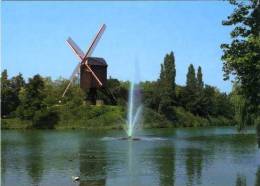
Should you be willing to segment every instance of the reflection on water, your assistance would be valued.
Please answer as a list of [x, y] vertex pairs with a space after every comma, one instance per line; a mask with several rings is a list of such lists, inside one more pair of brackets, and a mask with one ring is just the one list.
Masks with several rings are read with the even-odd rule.
[[86, 138], [82, 138], [80, 142], [79, 160], [80, 180], [80, 186], [102, 186], [106, 185], [106, 174], [105, 170], [106, 164], [106, 155], [105, 148], [104, 144], [100, 143], [96, 143], [96, 140], [86, 140]]
[[257, 138], [258, 148], [260, 148], [260, 134]]
[[30, 176], [32, 181], [30, 182], [34, 185], [39, 185], [43, 173], [44, 167], [42, 153], [42, 134], [40, 133], [37, 135], [36, 136], [28, 135], [25, 133], [22, 134], [22, 135], [25, 141], [25, 151], [27, 152], [25, 157], [26, 167], [25, 167], [29, 176]]
[[259, 165], [256, 173], [256, 175], [255, 186], [260, 186], [260, 167]]
[[[249, 131], [245, 134], [238, 134], [235, 129], [227, 128], [212, 128], [208, 129], [192, 129], [162, 130], [146, 130], [139, 134], [144, 139], [165, 139], [163, 140], [142, 140], [138, 141], [120, 140], [116, 140], [124, 133], [121, 131], [112, 131], [108, 133], [80, 131], [2, 131], [2, 185], [12, 186], [21, 185], [50, 185], [111, 186], [117, 185], [140, 186], [144, 185], [155, 186], [172, 186], [177, 185], [195, 186], [199, 185], [204, 186], [228, 186], [232, 185], [241, 186], [260, 186], [260, 149], [257, 148], [257, 141], [254, 131]], [[80, 176], [80, 181], [76, 183], [72, 181], [72, 176]], [[110, 136], [115, 138], [115, 140], [103, 140]]]
[[175, 152], [174, 147], [169, 145], [165, 146], [162, 145], [162, 147], [158, 147], [154, 149], [154, 153], [158, 156], [155, 156], [155, 160], [154, 162], [158, 169], [159, 179], [159, 185], [163, 186], [166, 185], [170, 185], [174, 186], [175, 182]]
[[135, 177], [135, 172], [134, 168], [137, 162], [136, 162], [134, 149], [133, 149], [132, 145], [133, 147], [133, 141], [131, 140], [129, 141], [128, 142], [128, 147], [127, 160], [128, 172], [127, 176], [128, 174], [128, 179], [126, 184], [124, 185], [132, 186], [130, 185], [134, 185], [136, 184], [136, 180], [138, 180], [138, 177]]
[[246, 182], [246, 177], [242, 175], [238, 174], [236, 180], [236, 186], [246, 186], [247, 185]]
[[203, 157], [203, 153], [201, 149], [189, 148], [186, 151], [186, 170], [188, 179], [187, 180], [187, 185], [190, 186], [194, 184], [195, 185], [200, 185], [201, 183], [202, 168]]

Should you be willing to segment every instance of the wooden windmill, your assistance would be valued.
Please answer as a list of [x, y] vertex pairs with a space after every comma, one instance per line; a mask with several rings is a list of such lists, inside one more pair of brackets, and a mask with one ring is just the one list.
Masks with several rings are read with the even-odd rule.
[[116, 104], [116, 101], [114, 97], [111, 93], [107, 88], [106, 86], [107, 78], [107, 65], [106, 61], [102, 58], [95, 57], [91, 57], [92, 54], [97, 44], [105, 30], [106, 26], [107, 25], [103, 24], [98, 32], [95, 37], [87, 51], [86, 54], [81, 50], [73, 40], [69, 37], [66, 41], [69, 46], [78, 58], [79, 62], [73, 72], [70, 78], [70, 81], [68, 85], [64, 91], [62, 95], [62, 97], [64, 97], [69, 88], [77, 74], [80, 74], [80, 86], [85, 92], [89, 92], [89, 94], [88, 98], [94, 105], [96, 102], [97, 94], [97, 90], [101, 91], [110, 98], [113, 104]]

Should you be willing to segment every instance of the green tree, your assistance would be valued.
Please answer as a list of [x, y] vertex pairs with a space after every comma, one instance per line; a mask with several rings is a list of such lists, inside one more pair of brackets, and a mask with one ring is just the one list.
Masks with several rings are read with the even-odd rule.
[[164, 68], [163, 75], [163, 79], [164, 83], [163, 81], [164, 86], [168, 88], [174, 90], [175, 88], [175, 84], [176, 86], [175, 81], [176, 73], [175, 62], [175, 58], [173, 52], [170, 52], [170, 54], [167, 54], [164, 60], [164, 65], [163, 63]]
[[19, 94], [20, 90], [25, 86], [25, 82], [23, 77], [21, 73], [20, 73], [16, 76], [12, 77], [10, 81], [10, 85], [12, 90], [13, 97], [11, 101], [12, 101], [13, 108], [12, 111], [15, 111], [17, 107], [18, 107], [20, 103]]
[[196, 91], [197, 85], [197, 81], [195, 71], [193, 64], [190, 64], [188, 68], [188, 72], [186, 76], [186, 86], [187, 90], [193, 93], [197, 92]]
[[17, 94], [18, 94], [21, 89], [21, 88], [25, 86], [25, 81], [21, 73], [17, 74], [19, 75], [13, 77], [12, 79], [11, 77], [11, 85], [13, 89], [14, 89]]
[[184, 96], [185, 98], [184, 102], [185, 106], [185, 108], [189, 111], [193, 113], [196, 113], [196, 107], [195, 109], [196, 104], [197, 104], [195, 100], [196, 100], [197, 94], [197, 81], [194, 67], [191, 63], [188, 68], [188, 72], [186, 76], [186, 84]]
[[223, 63], [224, 79], [227, 80], [230, 78], [230, 75], [235, 76], [235, 81], [241, 84], [241, 92], [249, 103], [250, 108], [247, 109], [253, 112], [259, 112], [260, 96], [260, 51], [260, 36], [259, 32], [260, 28], [260, 6], [259, 0], [242, 1], [230, 0], [230, 3], [236, 7], [231, 15], [221, 24], [235, 27], [230, 34], [233, 41], [229, 44], [222, 44], [221, 47], [224, 53], [222, 56]]
[[216, 106], [215, 108], [216, 102], [215, 100], [216, 96], [216, 88], [212, 86], [208, 85], [205, 85], [205, 88], [203, 92], [204, 103], [204, 107], [203, 107], [205, 115], [206, 116], [211, 115], [216, 116]]
[[1, 74], [1, 116], [5, 116], [9, 114], [11, 112], [12, 108], [13, 107], [9, 104], [11, 99], [13, 98], [9, 95], [11, 95], [10, 82], [8, 79], [8, 74], [6, 68]]
[[159, 89], [159, 87], [158, 82], [151, 82], [147, 81], [142, 83], [141, 82], [140, 86], [142, 89], [142, 94], [143, 102], [145, 106], [152, 109], [156, 111], [158, 111], [160, 102]]
[[201, 67], [199, 65], [197, 73], [197, 82], [199, 90], [202, 90], [204, 86], [203, 78], [202, 71]]
[[14, 77], [9, 80], [8, 77], [7, 70], [4, 70], [1, 75], [1, 99], [2, 97], [1, 112], [2, 116], [8, 116], [13, 112], [14, 112], [20, 103], [18, 95], [19, 95], [19, 92], [24, 85], [25, 83], [21, 73], [20, 74]]
[[234, 112], [233, 105], [231, 101], [230, 102], [230, 97], [225, 93], [216, 92], [216, 96], [215, 100], [216, 105], [213, 107], [216, 107], [216, 112], [217, 116], [221, 116], [231, 119], [233, 118]]
[[252, 114], [249, 112], [248, 111], [248, 103], [245, 97], [243, 97], [245, 96], [240, 94], [240, 89], [240, 88], [242, 88], [235, 84], [231, 95], [231, 101], [234, 106], [235, 116], [235, 120], [237, 124], [238, 128], [239, 131], [245, 128], [246, 124], [247, 125], [253, 124]]
[[17, 111], [18, 117], [20, 117], [22, 119], [33, 119], [35, 112], [36, 112], [45, 108], [47, 106], [43, 104], [43, 101], [46, 96], [45, 92], [44, 91], [44, 83], [43, 79], [40, 75], [36, 75], [32, 78], [29, 78], [29, 80], [28, 84], [26, 84], [24, 89], [21, 90], [19, 96], [21, 103], [18, 108]]
[[170, 52], [170, 54], [166, 54], [163, 64], [161, 66], [160, 78], [158, 79], [160, 94], [159, 92], [160, 97], [160, 100], [158, 108], [159, 113], [164, 114], [168, 119], [173, 120], [174, 120], [175, 116], [173, 106], [174, 105], [176, 104], [175, 99], [175, 85], [176, 87], [175, 80], [176, 73], [175, 64], [175, 60], [173, 52]]

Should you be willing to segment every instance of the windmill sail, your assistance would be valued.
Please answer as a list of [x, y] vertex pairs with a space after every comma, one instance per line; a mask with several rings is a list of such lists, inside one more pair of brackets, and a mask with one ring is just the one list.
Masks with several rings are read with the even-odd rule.
[[79, 63], [74, 70], [71, 76], [70, 77], [70, 81], [63, 93], [62, 96], [63, 97], [64, 97], [69, 88], [77, 74], [79, 73], [80, 63]]
[[106, 28], [106, 26], [107, 25], [103, 24], [96, 36], [92, 42], [88, 50], [87, 51], [85, 56], [83, 60], [81, 61], [84, 62], [88, 59], [87, 58], [91, 56], [96, 46], [100, 39]]
[[79, 48], [75, 42], [69, 37], [66, 41], [73, 51], [79, 58], [80, 56], [81, 61], [83, 59], [85, 55], [83, 51]]

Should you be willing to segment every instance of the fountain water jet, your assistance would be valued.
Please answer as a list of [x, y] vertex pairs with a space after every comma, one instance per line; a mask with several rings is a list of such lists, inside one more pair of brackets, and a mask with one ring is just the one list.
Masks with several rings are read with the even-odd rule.
[[[135, 82], [137, 81], [131, 81], [130, 83], [128, 101], [128, 105], [127, 122], [126, 120], [127, 125], [126, 125], [125, 129], [127, 136], [126, 140], [127, 139], [130, 139], [137, 140], [137, 138], [134, 138], [134, 132], [137, 126], [137, 125], [140, 121], [140, 117], [142, 112], [141, 97], [140, 91], [138, 85], [139, 84]], [[135, 68], [136, 66], [135, 73], [139, 72], [138, 71], [137, 64], [136, 62]], [[138, 78], [138, 74], [135, 74], [134, 78], [135, 80]]]

